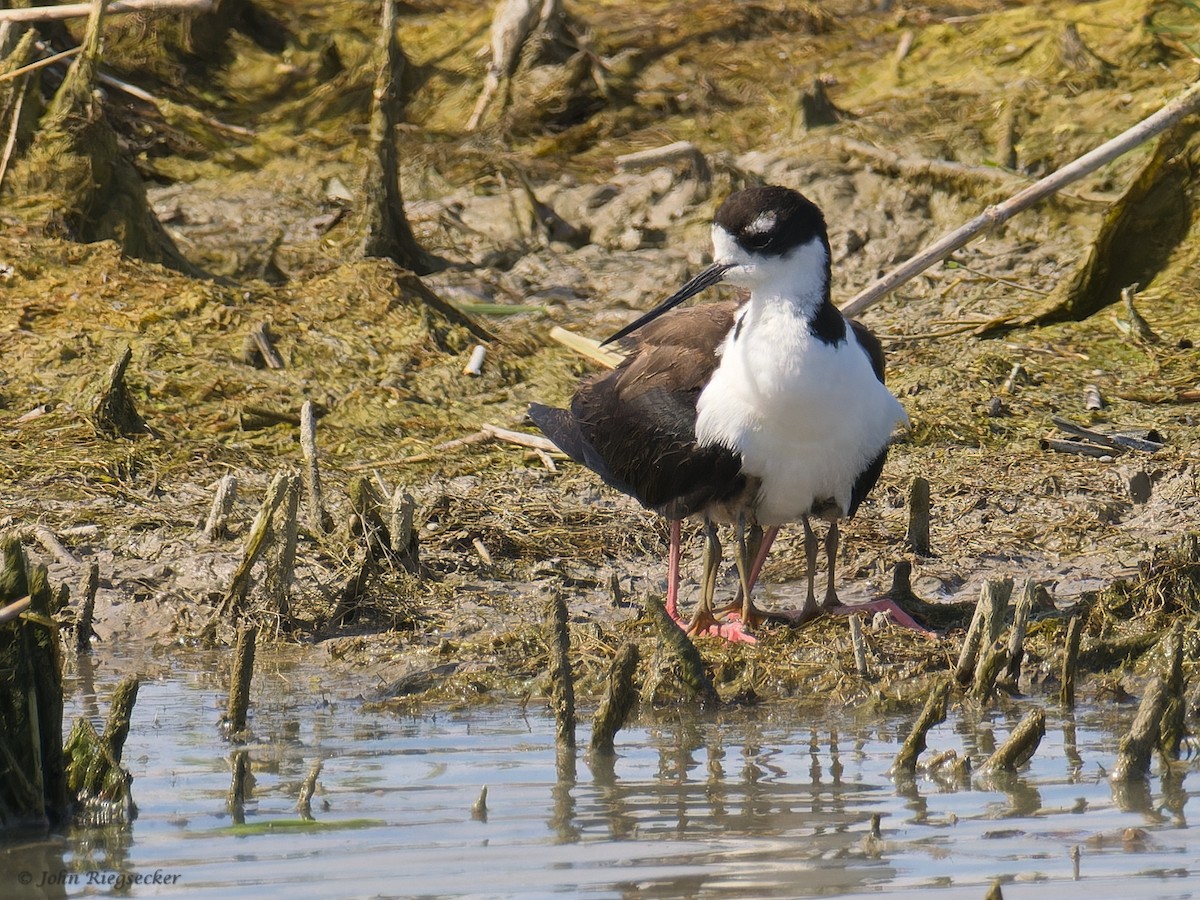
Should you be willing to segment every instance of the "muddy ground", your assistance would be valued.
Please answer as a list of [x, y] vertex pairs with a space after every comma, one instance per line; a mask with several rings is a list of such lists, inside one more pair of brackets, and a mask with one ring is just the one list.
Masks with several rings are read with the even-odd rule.
[[[597, 365], [549, 339], [553, 325], [603, 338], [705, 263], [710, 216], [730, 190], [764, 181], [798, 187], [825, 209], [833, 245], [835, 300], [842, 301], [946, 231], [1152, 113], [1195, 79], [1200, 18], [1186, 2], [831, 4], [626, 2], [566, 5], [582, 54], [519, 74], [510, 107], [465, 130], [484, 76], [490, 11], [475, 2], [403, 3], [399, 34], [412, 72], [406, 124], [399, 132], [407, 213], [418, 240], [444, 264], [421, 281], [492, 334], [480, 377], [462, 373], [478, 336], [425, 305], [409, 276], [387, 261], [352, 258], [369, 100], [376, 6], [258, 2], [279, 41], [249, 27], [232, 31], [219, 59], [155, 67], [116, 41], [107, 65], [120, 77], [252, 136], [167, 116], [111, 90], [107, 107], [156, 213], [184, 255], [207, 276], [186, 275], [124, 255], [116, 242], [72, 243], [6, 196], [0, 211], [0, 527], [22, 529], [30, 554], [75, 591], [88, 563], [100, 564], [96, 647], [229, 640], [234, 627], [217, 616], [271, 477], [300, 469], [299, 406], [315, 403], [322, 480], [333, 529], [321, 534], [304, 503], [288, 617], [281, 621], [256, 566], [249, 611], [278, 635], [361, 677], [368, 697], [473, 701], [542, 692], [546, 658], [542, 620], [550, 592], [567, 597], [583, 695], [589, 697], [621, 642], [642, 642], [648, 696], [672, 694], [642, 601], [665, 588], [665, 525], [570, 462], [496, 439], [455, 442], [491, 425], [534, 434], [524, 412], [530, 401], [561, 403]], [[930, 640], [875, 622], [867, 629], [875, 686], [858, 680], [845, 620], [766, 629], [754, 648], [699, 641], [724, 696], [901, 696], [913, 673], [944, 668], [957, 651], [972, 603], [986, 578], [1034, 579], [1047, 590], [1031, 634], [1029, 672], [1042, 679], [1053, 673], [1069, 613], [1085, 615], [1084, 652], [1101, 685], [1146, 671], [1162, 628], [1200, 613], [1200, 563], [1186, 534], [1196, 528], [1200, 290], [1193, 263], [1198, 153], [1189, 128], [1175, 134], [1174, 188], [1160, 215], [1111, 251], [1136, 265], [1154, 243], [1133, 303], [1154, 334], [1138, 331], [1114, 290], [1101, 308], [1062, 322], [1011, 324], [1056, 302], [1117, 200], [1154, 158], [1151, 141], [907, 283], [864, 315], [888, 350], [889, 383], [911, 416], [874, 493], [842, 535], [842, 598], [861, 601], [888, 591], [897, 562], [910, 561], [914, 594], [949, 610], [931, 617], [941, 636]], [[421, 570], [385, 565], [364, 582], [347, 490], [364, 473], [386, 497], [399, 487], [413, 495]], [[93, 400], [126, 343], [134, 352], [126, 379], [152, 435], [110, 438], [92, 424]], [[1043, 448], [1055, 415], [1107, 432], [1158, 433], [1162, 450], [1086, 457]], [[803, 553], [789, 533], [764, 570], [765, 605], [795, 606], [804, 587]], [[905, 543], [907, 490], [918, 474], [932, 485], [931, 555], [916, 556]], [[211, 542], [200, 533], [220, 477], [239, 479], [230, 536]], [[620, 155], [690, 140], [704, 156], [647, 169], [617, 166]], [[526, 186], [587, 238], [554, 241], [533, 217]], [[252, 327], [267, 322], [284, 365], [269, 369], [245, 350]], [[806, 123], [802, 105], [818, 81], [840, 114], [832, 124]], [[696, 593], [700, 542], [690, 533], [685, 596]], [[46, 548], [36, 525], [57, 534], [70, 556]], [[351, 615], [331, 620], [347, 592], [355, 595]], [[1089, 384], [1104, 398], [1101, 409], [1086, 408]]]

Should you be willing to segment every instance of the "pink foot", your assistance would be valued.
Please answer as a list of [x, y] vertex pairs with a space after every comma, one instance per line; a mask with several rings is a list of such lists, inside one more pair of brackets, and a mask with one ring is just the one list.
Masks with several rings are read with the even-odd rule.
[[828, 609], [829, 614], [849, 615], [861, 612], [886, 612], [896, 624], [932, 638], [936, 637], [936, 633], [920, 624], [891, 599], [883, 599], [860, 604], [836, 606]]
[[746, 630], [739, 614], [730, 612], [722, 621], [716, 621], [700, 630], [693, 631], [694, 635], [709, 635], [719, 637], [731, 643], [757, 644], [757, 638]]

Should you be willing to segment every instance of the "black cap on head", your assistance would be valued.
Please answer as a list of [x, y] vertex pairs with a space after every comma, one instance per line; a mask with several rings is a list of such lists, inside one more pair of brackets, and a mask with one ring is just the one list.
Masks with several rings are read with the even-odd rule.
[[746, 189], [730, 195], [717, 212], [714, 222], [726, 230], [745, 251], [773, 257], [780, 256], [816, 237], [827, 243], [826, 224], [818, 207], [797, 191], [780, 186], [765, 186]]

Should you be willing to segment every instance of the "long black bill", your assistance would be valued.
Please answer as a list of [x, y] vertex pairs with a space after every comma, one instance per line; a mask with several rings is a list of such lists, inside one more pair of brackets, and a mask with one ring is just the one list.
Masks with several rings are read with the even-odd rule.
[[722, 281], [725, 272], [734, 267], [733, 263], [714, 263], [689, 281], [684, 286], [653, 309], [602, 342], [601, 347], [621, 339], [664, 314], [706, 288]]

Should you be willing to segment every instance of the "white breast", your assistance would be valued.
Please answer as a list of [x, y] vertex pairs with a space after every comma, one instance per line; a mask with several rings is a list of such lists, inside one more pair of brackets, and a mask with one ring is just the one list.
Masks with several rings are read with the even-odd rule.
[[849, 508], [852, 487], [859, 476], [886, 446], [895, 425], [908, 419], [899, 403], [875, 376], [869, 358], [847, 325], [846, 339], [834, 347], [816, 338], [787, 303], [752, 303], [741, 312], [745, 320], [726, 337], [720, 365], [698, 400], [696, 435], [701, 444], [721, 444], [741, 454], [745, 473], [762, 480], [755, 516], [760, 525], [779, 525], [796, 521], [814, 507], [832, 499], [843, 512]]

